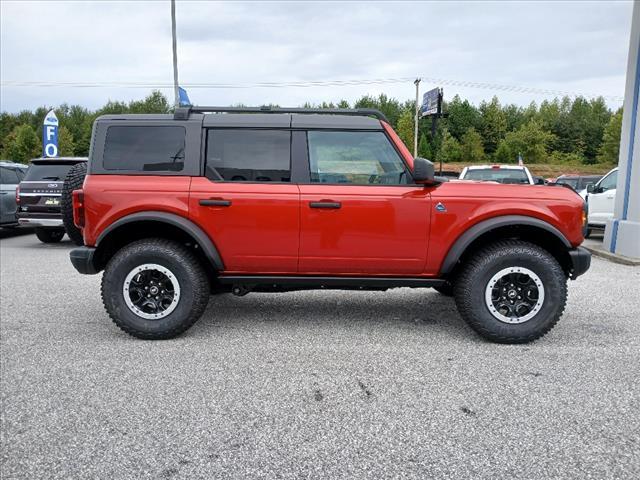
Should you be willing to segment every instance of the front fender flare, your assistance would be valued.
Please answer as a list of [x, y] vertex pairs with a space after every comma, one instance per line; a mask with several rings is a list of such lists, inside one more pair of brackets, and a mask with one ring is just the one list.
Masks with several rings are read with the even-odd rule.
[[98, 236], [95, 247], [99, 247], [101, 241], [105, 239], [109, 234], [124, 225], [135, 222], [151, 221], [169, 224], [180, 229], [191, 236], [197, 243], [208, 260], [217, 271], [224, 271], [224, 266], [220, 254], [212, 241], [206, 233], [197, 225], [193, 222], [185, 218], [178, 215], [166, 212], [156, 211], [147, 211], [143, 212], [139, 212], [124, 216], [111, 224]]
[[551, 233], [560, 240], [569, 251], [572, 247], [565, 236], [555, 227], [547, 222], [537, 218], [520, 215], [505, 215], [488, 219], [480, 222], [476, 224], [463, 233], [454, 243], [449, 250], [440, 270], [440, 275], [447, 275], [453, 270], [456, 264], [466, 249], [471, 243], [482, 235], [492, 230], [502, 227], [516, 225], [525, 225], [543, 229]]

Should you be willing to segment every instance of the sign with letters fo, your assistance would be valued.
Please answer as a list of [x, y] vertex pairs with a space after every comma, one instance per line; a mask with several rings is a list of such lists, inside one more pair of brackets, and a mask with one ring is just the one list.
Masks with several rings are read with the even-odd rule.
[[43, 157], [58, 157], [58, 119], [53, 109], [46, 114], [43, 124], [43, 138], [42, 142], [43, 148]]

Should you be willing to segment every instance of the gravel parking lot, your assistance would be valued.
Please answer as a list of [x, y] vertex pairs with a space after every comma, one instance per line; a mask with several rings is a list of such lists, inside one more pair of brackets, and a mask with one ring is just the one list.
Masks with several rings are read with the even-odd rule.
[[640, 472], [640, 269], [594, 259], [591, 271], [570, 286], [569, 302], [564, 318], [546, 338], [526, 346], [491, 345], [474, 335], [457, 314], [453, 301], [429, 290], [400, 289], [384, 293], [310, 292], [283, 294], [251, 294], [242, 298], [226, 295], [213, 298], [203, 319], [180, 339], [151, 343], [130, 338], [112, 324], [102, 307], [99, 290], [100, 277], [77, 275], [68, 261], [69, 242], [51, 246], [39, 243], [32, 234], [0, 240], [1, 282], [1, 348], [2, 478], [415, 478], [438, 477], [473, 478], [639, 478]]

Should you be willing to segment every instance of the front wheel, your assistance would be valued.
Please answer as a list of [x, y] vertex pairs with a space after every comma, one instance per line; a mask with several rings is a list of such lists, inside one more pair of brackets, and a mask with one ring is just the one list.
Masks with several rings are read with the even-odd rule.
[[65, 231], [61, 229], [41, 228], [36, 228], [35, 233], [37, 237], [41, 242], [46, 243], [57, 243], [61, 241], [64, 236]]
[[549, 252], [531, 243], [520, 241], [505, 241], [493, 244], [476, 253], [462, 270], [454, 287], [454, 294], [457, 307], [461, 315], [471, 328], [485, 338], [498, 343], [527, 343], [543, 336], [554, 327], [564, 311], [567, 294], [567, 278], [558, 262]]
[[200, 262], [190, 250], [175, 241], [160, 239], [145, 239], [130, 244], [118, 251], [106, 266], [102, 280], [102, 295], [104, 306], [114, 322], [119, 328], [133, 336], [143, 339], [168, 339], [177, 336], [185, 331], [198, 320], [207, 306], [210, 290], [208, 278]]

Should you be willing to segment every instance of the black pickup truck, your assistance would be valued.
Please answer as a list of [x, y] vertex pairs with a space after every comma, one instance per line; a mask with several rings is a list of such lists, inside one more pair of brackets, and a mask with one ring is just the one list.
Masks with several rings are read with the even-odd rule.
[[25, 177], [19, 185], [16, 199], [18, 204], [17, 215], [19, 225], [35, 227], [35, 233], [39, 240], [45, 243], [59, 242], [65, 234], [61, 211], [61, 198], [65, 178], [70, 169], [76, 164], [86, 162], [87, 157], [59, 157], [55, 158], [41, 158], [32, 160]]

